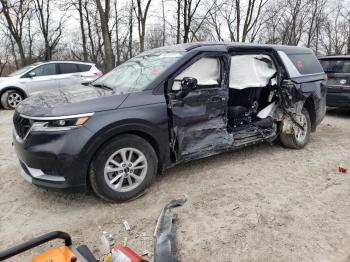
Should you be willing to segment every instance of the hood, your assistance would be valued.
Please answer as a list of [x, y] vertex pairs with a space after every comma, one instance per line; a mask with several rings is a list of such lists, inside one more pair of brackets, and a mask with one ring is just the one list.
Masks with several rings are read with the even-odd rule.
[[90, 86], [79, 85], [71, 87], [63, 88], [55, 91], [45, 92], [31, 96], [23, 101], [17, 106], [16, 110], [18, 113], [30, 116], [60, 116], [93, 112], [115, 109], [121, 105], [128, 95], [129, 94], [118, 94], [113, 91], [106, 90]]
[[10, 82], [14, 80], [18, 80], [18, 76], [11, 76], [13, 77], [7, 76], [9, 77], [0, 77], [0, 84], [7, 82], [6, 83], [7, 85], [9, 81]]

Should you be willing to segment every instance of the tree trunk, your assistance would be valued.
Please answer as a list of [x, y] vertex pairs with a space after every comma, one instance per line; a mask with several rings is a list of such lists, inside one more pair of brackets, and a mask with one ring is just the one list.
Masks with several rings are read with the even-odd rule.
[[113, 53], [110, 35], [109, 32], [108, 24], [109, 16], [109, 8], [110, 0], [105, 0], [105, 11], [103, 8], [100, 0], [96, 0], [96, 3], [98, 11], [100, 18], [101, 28], [104, 45], [104, 68], [106, 73], [114, 68], [114, 62]]
[[133, 56], [132, 44], [133, 40], [133, 4], [134, 6], [133, 0], [132, 0], [130, 9], [129, 20], [129, 47], [128, 45], [129, 53], [129, 58], [132, 58]]
[[116, 27], [115, 31], [116, 35], [116, 64], [119, 65], [120, 63], [120, 52], [119, 35], [119, 16], [118, 11], [117, 0], [115, 0], [114, 4], [115, 12], [115, 18], [116, 22], [115, 27]]
[[181, 22], [181, 16], [180, 18], [181, 10], [181, 0], [177, 0], [177, 26], [176, 43], [179, 44], [180, 44], [180, 38]]
[[137, 11], [138, 27], [140, 46], [140, 52], [143, 52], [144, 50], [145, 41], [146, 31], [146, 21], [149, 8], [150, 4], [152, 0], [147, 0], [147, 2], [144, 10], [142, 10], [142, 0], [137, 0]]
[[84, 26], [83, 8], [83, 5], [82, 0], [78, 0], [78, 9], [80, 22], [80, 26], [82, 38], [83, 54], [83, 59], [84, 61], [88, 61], [87, 43], [86, 38]]
[[[23, 21], [18, 21], [24, 17], [17, 17], [15, 23], [13, 20], [10, 13], [10, 8], [8, 4], [7, 0], [1, 0], [2, 8], [2, 12], [5, 17], [7, 24], [8, 30], [9, 28], [10, 33], [18, 48], [18, 50], [20, 57], [21, 62], [21, 66], [25, 66], [27, 64], [25, 52], [24, 47], [22, 41], [22, 29]], [[23, 2], [20, 2], [21, 6], [20, 8], [23, 8]], [[18, 69], [17, 58], [15, 58], [17, 66]], [[17, 28], [17, 25], [20, 25], [20, 28]]]
[[162, 41], [162, 46], [165, 46], [166, 34], [166, 27], [165, 12], [164, 0], [162, 0], [162, 18], [163, 22], [162, 35], [163, 36]]

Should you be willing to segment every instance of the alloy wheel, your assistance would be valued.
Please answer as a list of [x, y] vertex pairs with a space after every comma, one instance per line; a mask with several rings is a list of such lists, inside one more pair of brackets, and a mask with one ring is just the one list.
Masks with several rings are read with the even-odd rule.
[[119, 192], [128, 192], [134, 189], [140, 185], [146, 177], [147, 171], [147, 160], [144, 154], [139, 150], [135, 148], [123, 148], [117, 151], [110, 156], [107, 161], [104, 168], [104, 177], [107, 184], [112, 190]]
[[302, 143], [305, 139], [307, 135], [307, 131], [308, 125], [307, 119], [304, 114], [301, 114], [298, 122], [301, 127], [303, 127], [303, 129], [295, 125], [294, 131], [295, 133], [295, 139], [300, 143]]
[[9, 94], [7, 100], [8, 104], [11, 108], [15, 108], [23, 99], [21, 95], [18, 93], [14, 92]]

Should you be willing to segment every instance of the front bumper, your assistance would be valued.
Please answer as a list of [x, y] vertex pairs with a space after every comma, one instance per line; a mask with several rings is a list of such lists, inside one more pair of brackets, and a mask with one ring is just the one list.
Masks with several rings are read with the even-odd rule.
[[85, 145], [92, 135], [91, 131], [84, 127], [68, 131], [47, 133], [41, 132], [36, 132], [30, 133], [26, 139], [22, 141], [16, 137], [15, 130], [13, 134], [13, 143], [18, 159], [18, 164], [21, 175], [26, 181], [38, 186], [48, 188], [61, 189], [67, 191], [82, 192], [87, 190], [87, 176], [89, 164], [88, 157], [84, 149]]
[[[20, 175], [28, 182], [37, 186], [45, 188], [62, 189], [62, 190], [73, 191], [73, 192], [78, 191], [84, 191], [84, 186], [78, 187], [67, 184], [65, 178], [62, 176], [54, 176], [48, 175], [44, 173], [39, 169], [36, 169], [30, 168], [23, 162], [19, 160], [17, 162], [20, 171]], [[43, 175], [36, 176], [35, 174], [37, 173], [41, 173]]]

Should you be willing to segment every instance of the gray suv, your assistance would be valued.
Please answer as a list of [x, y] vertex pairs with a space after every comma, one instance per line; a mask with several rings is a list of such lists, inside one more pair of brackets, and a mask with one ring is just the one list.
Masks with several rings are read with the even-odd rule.
[[13, 109], [25, 98], [43, 91], [49, 91], [56, 90], [60, 88], [94, 80], [103, 74], [93, 63], [66, 61], [50, 61], [48, 62], [39, 62], [20, 69], [14, 72], [7, 77], [0, 77], [0, 95], [2, 107], [6, 109]]

